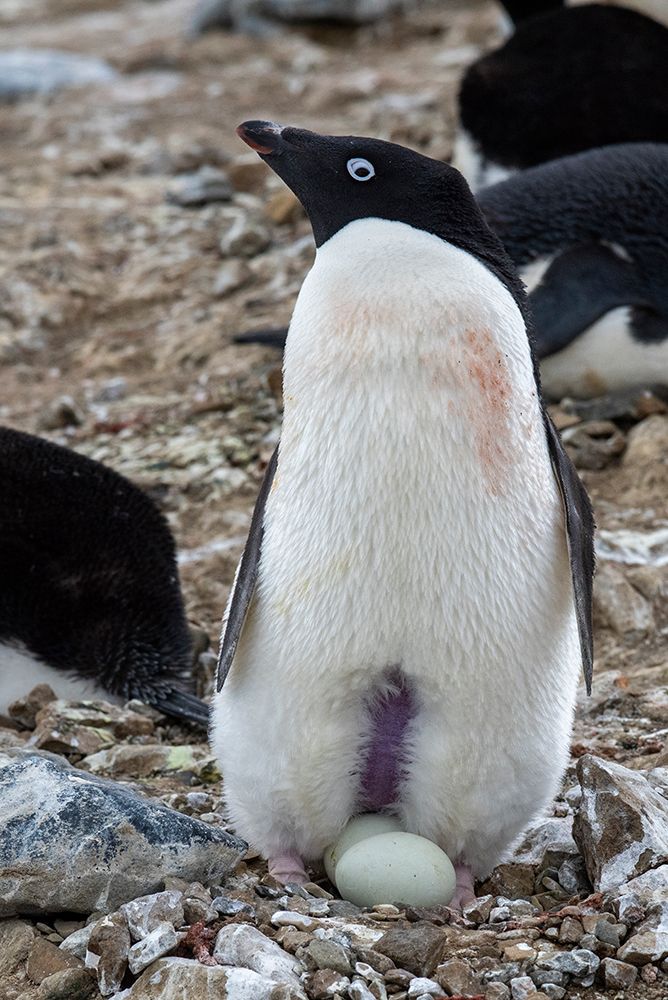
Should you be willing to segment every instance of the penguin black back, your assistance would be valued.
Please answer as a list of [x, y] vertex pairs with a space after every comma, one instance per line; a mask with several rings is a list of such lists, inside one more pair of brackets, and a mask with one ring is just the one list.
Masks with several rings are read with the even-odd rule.
[[208, 708], [188, 691], [187, 675], [191, 664], [191, 643], [179, 583], [174, 544], [167, 522], [147, 495], [127, 480], [100, 463], [45, 440], [8, 428], [0, 428], [0, 644], [19, 647], [53, 669], [96, 684], [117, 697], [140, 699], [170, 714], [206, 725]]
[[[650, 18], [625, 8], [593, 4], [544, 13], [521, 22], [503, 46], [478, 60], [467, 71], [460, 87], [459, 102], [463, 135], [483, 161], [509, 170], [522, 169], [545, 161], [613, 143], [668, 140], [668, 29]], [[474, 185], [480, 182], [474, 177], [468, 177]]]

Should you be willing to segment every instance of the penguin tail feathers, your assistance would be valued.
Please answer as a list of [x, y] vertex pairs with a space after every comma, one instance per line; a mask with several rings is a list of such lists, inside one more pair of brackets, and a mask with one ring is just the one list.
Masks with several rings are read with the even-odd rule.
[[210, 713], [209, 707], [204, 701], [189, 693], [176, 688], [162, 688], [155, 691], [147, 692], [143, 700], [167, 716], [192, 723], [205, 729], [209, 729]]
[[279, 328], [266, 328], [237, 334], [233, 336], [233, 342], [242, 344], [255, 343], [270, 346], [282, 350], [285, 346], [287, 335], [287, 327]]

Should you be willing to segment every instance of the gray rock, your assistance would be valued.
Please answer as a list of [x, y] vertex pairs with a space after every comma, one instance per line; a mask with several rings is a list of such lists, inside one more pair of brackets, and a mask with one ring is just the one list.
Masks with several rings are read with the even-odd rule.
[[601, 965], [604, 987], [609, 990], [625, 990], [631, 987], [637, 978], [638, 971], [636, 967], [630, 964], [611, 958], [607, 958], [602, 961]]
[[237, 899], [233, 899], [223, 896], [216, 896], [213, 900], [212, 905], [217, 912], [222, 916], [235, 916], [242, 914], [253, 917], [255, 913], [254, 908], [248, 903]]
[[485, 988], [485, 1000], [509, 1000], [511, 995], [510, 988], [505, 983], [499, 982], [492, 982]]
[[125, 916], [132, 939], [137, 942], [143, 939], [164, 922], [168, 922], [175, 928], [184, 924], [183, 894], [173, 889], [137, 898], [121, 906], [120, 910]]
[[85, 962], [87, 968], [94, 969], [97, 975], [98, 987], [101, 994], [106, 997], [120, 990], [122, 981], [126, 972], [131, 941], [125, 917], [120, 912], [102, 917], [94, 926], [88, 944]]
[[88, 943], [93, 930], [94, 924], [90, 924], [75, 931], [66, 937], [60, 945], [61, 950], [69, 952], [84, 961], [88, 948]]
[[319, 969], [329, 968], [343, 975], [351, 975], [353, 970], [349, 953], [340, 945], [332, 941], [313, 939], [304, 951], [304, 960], [309, 967]]
[[478, 924], [485, 923], [488, 919], [494, 904], [494, 898], [490, 893], [484, 896], [476, 897], [475, 901], [467, 906], [463, 910], [463, 916], [468, 920]]
[[265, 34], [275, 22], [330, 21], [352, 24], [370, 23], [387, 15], [391, 12], [409, 6], [409, 0], [199, 0], [190, 25], [190, 33], [195, 36], [209, 30], [220, 28], [231, 28]]
[[198, 207], [213, 202], [227, 201], [231, 200], [233, 193], [233, 188], [225, 172], [219, 168], [203, 165], [195, 172], [183, 174], [176, 178], [176, 182], [167, 195], [168, 201], [186, 207]]
[[528, 976], [516, 977], [510, 981], [510, 987], [512, 1000], [528, 1000], [536, 991], [535, 983]]
[[96, 986], [95, 980], [86, 969], [67, 969], [54, 973], [41, 981], [37, 995], [37, 1000], [86, 1000], [99, 995]]
[[0, 917], [19, 913], [112, 911], [125, 901], [160, 889], [166, 876], [173, 874], [192, 880], [219, 883], [236, 864], [246, 848], [244, 843], [221, 830], [144, 799], [127, 788], [70, 767], [60, 759], [47, 754], [18, 750], [0, 751], [0, 815], [4, 816], [0, 832]]
[[282, 949], [277, 943], [268, 938], [256, 928], [248, 924], [232, 924], [223, 927], [217, 935], [213, 954], [214, 959], [223, 965], [242, 966], [274, 982], [287, 983], [298, 988], [303, 967], [301, 963]]
[[171, 952], [177, 945], [179, 939], [172, 924], [166, 921], [159, 924], [147, 935], [131, 947], [128, 954], [128, 964], [132, 973], [137, 975], [155, 961]]
[[542, 967], [559, 972], [566, 973], [579, 980], [583, 980], [594, 974], [599, 967], [600, 958], [588, 949], [575, 949], [571, 951], [559, 953], [548, 959], [539, 963]]
[[243, 261], [235, 258], [231, 258], [223, 264], [219, 270], [215, 280], [214, 289], [214, 294], [218, 297], [223, 297], [242, 287], [249, 281], [252, 276], [252, 272], [247, 264]]
[[664, 959], [668, 957], [668, 900], [654, 905], [649, 912], [646, 920], [638, 926], [634, 933], [617, 952], [617, 958], [623, 962], [628, 962], [634, 965], [644, 965], [650, 962], [658, 964]]
[[572, 816], [550, 817], [540, 819], [534, 822], [524, 833], [521, 841], [513, 852], [513, 860], [519, 863], [532, 864], [542, 869], [548, 866], [545, 860], [545, 856], [548, 851], [553, 855], [562, 854], [566, 856], [577, 856], [577, 848], [572, 835]]
[[599, 891], [611, 890], [661, 864], [668, 858], [668, 801], [652, 789], [642, 774], [607, 760], [585, 755], [578, 761], [577, 772], [583, 794], [574, 822], [574, 835], [584, 858], [588, 874], [594, 888]]
[[548, 998], [548, 1000], [562, 1000], [566, 995], [566, 990], [564, 987], [551, 983], [547, 983], [540, 989]]
[[[664, 901], [668, 901], [668, 863], [652, 869], [620, 886], [609, 895], [619, 919], [626, 923], [636, 923], [645, 916], [643, 910], [652, 905]], [[629, 910], [640, 913], [633, 919], [629, 919]]]
[[652, 607], [645, 597], [628, 582], [621, 570], [610, 562], [599, 561], [594, 588], [594, 608], [596, 616], [606, 625], [623, 637], [640, 639], [655, 629], [655, 622]]
[[117, 79], [118, 75], [111, 66], [101, 60], [72, 53], [45, 49], [16, 48], [0, 51], [0, 102], [11, 102], [30, 95], [49, 93], [67, 87], [74, 87], [109, 82]]
[[214, 998], [218, 1000], [305, 1000], [305, 993], [288, 985], [280, 985], [246, 968], [225, 968], [221, 966], [205, 966], [194, 960], [172, 957], [158, 960], [143, 973], [123, 1000], [181, 1000], [185, 997], [200, 998]]
[[434, 974], [434, 978], [448, 994], [474, 994], [479, 992], [479, 981], [469, 965], [463, 959], [453, 958], [439, 965]]
[[251, 257], [265, 250], [271, 242], [271, 237], [269, 228], [262, 220], [242, 209], [228, 211], [224, 221], [226, 227], [220, 240], [220, 249], [223, 256], [228, 257]]
[[[417, 975], [430, 977], [446, 949], [447, 939], [442, 930], [425, 923], [391, 927], [374, 945], [374, 949], [392, 959], [397, 967], [405, 969]], [[437, 974], [437, 980], [445, 985]]]
[[424, 996], [442, 996], [442, 988], [438, 983], [431, 979], [422, 977], [416, 977], [410, 983], [408, 989], [408, 1000], [415, 1000]]

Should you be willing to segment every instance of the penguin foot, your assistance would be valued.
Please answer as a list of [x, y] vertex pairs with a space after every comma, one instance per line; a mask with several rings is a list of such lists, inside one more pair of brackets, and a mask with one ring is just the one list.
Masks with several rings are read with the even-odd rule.
[[291, 883], [295, 883], [299, 885], [304, 885], [309, 881], [309, 877], [305, 869], [303, 859], [295, 853], [286, 853], [268, 858], [268, 871], [271, 876], [284, 885]]
[[469, 866], [461, 862], [455, 864], [456, 887], [454, 896], [449, 905], [451, 909], [457, 912], [460, 912], [467, 906], [475, 902], [476, 898], [475, 894], [473, 873]]

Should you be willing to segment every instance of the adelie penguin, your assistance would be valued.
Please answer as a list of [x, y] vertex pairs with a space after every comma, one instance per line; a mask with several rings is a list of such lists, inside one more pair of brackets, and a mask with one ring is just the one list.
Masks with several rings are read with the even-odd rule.
[[621, 7], [590, 4], [569, 8], [547, 3], [552, 8], [522, 19], [526, 3], [503, 4], [517, 19], [514, 33], [502, 46], [473, 63], [463, 77], [459, 94], [460, 125], [452, 163], [463, 173], [474, 190], [507, 177], [512, 172], [588, 149], [625, 142], [668, 142], [668, 28], [635, 11]]
[[222, 763], [227, 809], [237, 831], [269, 859], [269, 871], [282, 881], [306, 880], [308, 863], [320, 858], [352, 816], [369, 811], [396, 813], [407, 830], [437, 843], [457, 864], [457, 906], [473, 897], [473, 877], [485, 875], [556, 792], [567, 757], [579, 672], [591, 681], [592, 516], [587, 495], [543, 407], [530, 341], [525, 296], [511, 262], [486, 224], [462, 176], [449, 166], [393, 144], [367, 138], [327, 136], [253, 120], [239, 127], [239, 134], [295, 192], [310, 218], [317, 248], [315, 264], [302, 285], [290, 326], [284, 359], [284, 419], [280, 443], [266, 473], [225, 616], [213, 712], [213, 742]]
[[100, 697], [122, 700], [137, 698], [169, 715], [207, 726], [208, 707], [190, 692], [191, 643], [180, 590], [173, 539], [166, 522], [150, 498], [127, 480], [96, 461], [42, 439], [8, 428], [0, 428], [0, 711], [39, 683], [47, 682], [61, 698]]
[[668, 385], [668, 145], [636, 143], [605, 147], [557, 160], [525, 171], [479, 192], [478, 201], [486, 220], [501, 239], [528, 289], [544, 391], [556, 400], [568, 395], [584, 398], [651, 385]]

